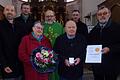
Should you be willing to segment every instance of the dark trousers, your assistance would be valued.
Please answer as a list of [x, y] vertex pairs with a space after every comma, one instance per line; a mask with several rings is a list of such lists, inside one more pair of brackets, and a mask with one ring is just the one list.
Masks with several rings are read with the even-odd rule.
[[94, 80], [117, 80], [117, 75], [115, 74], [105, 74], [103, 73], [99, 74], [95, 74], [94, 72]]
[[22, 76], [20, 76], [16, 78], [6, 78], [2, 80], [22, 80]]
[[99, 66], [95, 65], [97, 66], [93, 66], [93, 70], [94, 80], [117, 80], [118, 73], [113, 70], [107, 70], [107, 68], [102, 67], [104, 66]]
[[77, 79], [73, 78], [75, 79], [69, 79], [62, 76], [60, 76], [60, 80], [83, 80], [82, 77], [81, 77]]

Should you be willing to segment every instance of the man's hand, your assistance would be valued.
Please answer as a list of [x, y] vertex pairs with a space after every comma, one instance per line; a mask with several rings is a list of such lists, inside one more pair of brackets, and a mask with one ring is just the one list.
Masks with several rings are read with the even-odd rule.
[[103, 55], [104, 54], [106, 54], [111, 51], [110, 50], [108, 47], [104, 47], [102, 50]]
[[5, 67], [4, 70], [6, 73], [12, 73], [12, 69], [11, 71], [10, 67]]
[[75, 61], [75, 65], [78, 65], [80, 62], [80, 58], [76, 58]]
[[70, 67], [70, 65], [68, 59], [65, 59], [65, 65], [69, 67]]

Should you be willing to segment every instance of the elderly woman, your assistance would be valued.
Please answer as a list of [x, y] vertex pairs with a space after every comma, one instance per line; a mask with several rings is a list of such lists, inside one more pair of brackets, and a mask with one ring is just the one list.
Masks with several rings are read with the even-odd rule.
[[27, 35], [24, 37], [23, 38], [19, 47], [19, 57], [22, 62], [23, 62], [24, 66], [25, 80], [48, 80], [48, 73], [43, 73], [45, 74], [39, 73], [33, 68], [31, 61], [30, 63], [30, 56], [33, 50], [38, 47], [40, 46], [44, 46], [48, 48], [52, 48], [51, 47], [50, 41], [43, 35], [43, 27], [39, 21], [37, 21], [36, 23], [35, 21], [33, 28], [32, 27], [33, 31], [28, 35]]

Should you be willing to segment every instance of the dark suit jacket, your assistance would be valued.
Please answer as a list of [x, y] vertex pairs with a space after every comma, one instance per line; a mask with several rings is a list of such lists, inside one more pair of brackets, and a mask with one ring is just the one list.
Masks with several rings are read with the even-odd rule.
[[[18, 47], [19, 43], [18, 43], [19, 41], [18, 36], [16, 31], [16, 27], [15, 25], [10, 23], [5, 19], [1, 21], [0, 24], [0, 61], [2, 69], [2, 74], [3, 74], [2, 76], [6, 78], [12, 78], [20, 76], [22, 71], [22, 66], [18, 58]], [[7, 74], [4, 70], [5, 67], [9, 67], [8, 66], [13, 70], [13, 72], [9, 74]]]
[[25, 21], [22, 16], [23, 15], [20, 16], [16, 18], [15, 17], [14, 23], [18, 31], [17, 30], [19, 37], [20, 41], [24, 36], [29, 34], [32, 30], [33, 25], [35, 20], [34, 20], [30, 15], [26, 21], [25, 23]]
[[119, 61], [120, 59], [120, 25], [116, 24], [118, 23], [112, 22], [110, 19], [109, 21], [104, 28], [101, 28], [98, 23], [92, 30], [89, 35], [89, 44], [97, 44], [95, 45], [100, 44], [102, 44], [104, 49], [104, 47], [108, 47], [110, 48], [110, 52], [107, 54], [103, 54], [102, 57], [102, 63], [100, 64], [94, 64], [95, 68], [101, 72], [102, 70], [102, 72], [106, 72], [113, 71], [111, 72], [115, 71], [119, 71], [118, 70], [120, 66], [119, 67], [120, 63]]
[[77, 27], [77, 33], [81, 34], [81, 35], [85, 36], [86, 40], [88, 37], [88, 30], [87, 25], [80, 21], [80, 20], [76, 23]]
[[[64, 35], [59, 36], [56, 40], [54, 47], [55, 52], [58, 54], [59, 54], [59, 62], [58, 71], [60, 76], [63, 76], [70, 79], [74, 79], [73, 80], [81, 77], [83, 73], [83, 64], [86, 51], [86, 41], [84, 37], [78, 34], [77, 34], [75, 38], [71, 39], [68, 39], [67, 35], [66, 34], [62, 34]], [[65, 62], [64, 64], [65, 59], [68, 59], [69, 57], [80, 58], [80, 63], [77, 65], [73, 67], [69, 67], [65, 66]]]

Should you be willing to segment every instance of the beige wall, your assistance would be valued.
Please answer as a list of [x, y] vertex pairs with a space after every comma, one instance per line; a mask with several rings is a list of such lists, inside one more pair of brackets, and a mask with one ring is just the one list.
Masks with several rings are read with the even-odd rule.
[[71, 19], [71, 15], [73, 10], [79, 10], [81, 15], [82, 6], [81, 4], [81, 0], [76, 0], [72, 2], [66, 4], [66, 8], [67, 14], [69, 19]]
[[97, 5], [98, 5], [106, 0], [82, 0], [82, 21], [86, 22], [88, 24], [88, 25], [92, 25], [92, 24], [91, 20], [89, 20], [85, 21], [85, 18], [84, 17], [88, 15], [94, 15], [96, 13], [97, 9]]
[[[84, 23], [86, 23], [87, 25], [93, 25], [93, 23], [95, 24], [95, 22], [96, 20], [92, 20], [95, 19], [95, 14], [97, 10], [97, 7], [100, 3], [104, 2], [105, 0], [75, 0], [76, 1], [70, 2], [70, 3], [67, 3], [66, 8], [68, 14], [68, 18], [71, 18], [71, 12], [72, 10], [77, 9], [80, 11], [81, 19]], [[90, 15], [91, 17], [90, 19], [87, 20], [84, 18], [85, 16]], [[91, 16], [91, 15], [93, 15]], [[92, 17], [93, 16], [93, 17]]]

